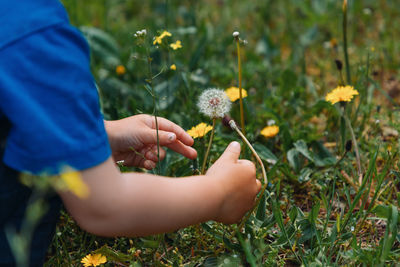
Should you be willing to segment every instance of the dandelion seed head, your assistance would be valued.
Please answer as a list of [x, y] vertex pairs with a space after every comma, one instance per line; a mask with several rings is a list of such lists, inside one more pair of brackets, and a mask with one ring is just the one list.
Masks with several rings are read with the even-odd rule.
[[225, 114], [229, 112], [231, 107], [231, 102], [228, 97], [226, 93], [222, 90], [214, 88], [211, 88], [204, 91], [200, 96], [197, 104], [200, 112], [212, 118], [222, 118]]
[[240, 33], [238, 31], [234, 31], [232, 35], [234, 38], [238, 37]]

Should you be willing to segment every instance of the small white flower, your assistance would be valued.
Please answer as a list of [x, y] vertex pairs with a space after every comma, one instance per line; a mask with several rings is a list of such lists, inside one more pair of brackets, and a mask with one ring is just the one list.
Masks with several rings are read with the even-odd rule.
[[354, 230], [354, 226], [351, 226], [351, 232], [354, 232], [355, 228]]
[[211, 88], [206, 90], [200, 95], [199, 100], [197, 104], [200, 112], [212, 118], [222, 118], [225, 114], [229, 112], [231, 107], [231, 102], [226, 94], [222, 89]]
[[274, 125], [277, 123], [275, 121], [271, 119], [272, 120], [268, 120], [267, 123], [267, 125], [270, 126]]
[[146, 35], [147, 34], [147, 30], [145, 29], [137, 31], [136, 32], [134, 35], [136, 37], [141, 37]]
[[233, 32], [232, 36], [235, 38], [239, 36], [239, 32], [238, 31], [234, 31], [236, 32]]

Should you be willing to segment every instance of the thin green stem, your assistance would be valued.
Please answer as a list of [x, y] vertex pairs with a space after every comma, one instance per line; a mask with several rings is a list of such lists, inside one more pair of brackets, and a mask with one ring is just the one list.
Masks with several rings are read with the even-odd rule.
[[208, 146], [207, 149], [203, 162], [201, 172], [201, 174], [205, 174], [205, 170], [209, 153], [212, 143], [214, 135], [216, 120], [216, 118], [213, 118], [212, 130], [211, 133]]
[[238, 66], [239, 93], [240, 111], [240, 118], [242, 131], [243, 131], [245, 135], [245, 131], [244, 112], [243, 105], [242, 86], [242, 73], [241, 62], [240, 43], [239, 38], [236, 39], [237, 48]]
[[160, 148], [159, 135], [159, 131], [157, 115], [157, 105], [155, 97], [155, 93], [152, 84], [152, 82], [154, 78], [152, 72], [152, 67], [151, 65], [152, 59], [150, 55], [150, 51], [148, 47], [146, 47], [147, 60], [148, 66], [148, 72], [149, 78], [146, 80], [150, 86], [152, 99], [153, 99], [153, 113], [155, 120], [156, 135], [157, 141], [157, 173], [160, 174], [160, 168], [159, 164], [160, 160]]
[[347, 84], [351, 85], [351, 78], [349, 60], [348, 54], [347, 37], [347, 0], [344, 0], [343, 7], [343, 25], [342, 23], [343, 29], [343, 45], [345, 60], [346, 71], [347, 77]]
[[347, 116], [345, 112], [343, 115], [343, 116], [347, 125], [349, 129], [354, 147], [354, 149], [356, 157], [357, 169], [358, 169], [359, 183], [361, 186], [363, 177], [362, 172], [361, 165], [360, 156], [358, 148], [358, 145], [353, 128], [350, 121]]

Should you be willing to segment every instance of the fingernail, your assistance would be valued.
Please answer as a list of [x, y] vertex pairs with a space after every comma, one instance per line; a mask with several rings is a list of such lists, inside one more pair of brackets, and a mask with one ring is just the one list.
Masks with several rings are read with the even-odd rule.
[[237, 150], [241, 151], [240, 150], [240, 145], [237, 141], [233, 141], [230, 145], [232, 149]]
[[175, 140], [176, 136], [174, 133], [170, 133], [168, 136], [168, 140], [172, 141]]

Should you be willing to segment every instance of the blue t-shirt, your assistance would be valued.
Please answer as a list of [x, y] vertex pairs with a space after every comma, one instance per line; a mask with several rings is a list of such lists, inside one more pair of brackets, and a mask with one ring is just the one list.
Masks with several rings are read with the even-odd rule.
[[[80, 170], [95, 166], [105, 161], [111, 153], [100, 110], [97, 90], [91, 73], [88, 45], [80, 33], [70, 25], [64, 8], [58, 0], [19, 0], [17, 4], [11, 1], [0, 1], [0, 65], [0, 266], [13, 266], [14, 262], [5, 234], [5, 227], [11, 226], [18, 230], [22, 221], [31, 190], [18, 182], [18, 173], [23, 171], [38, 174], [58, 174], [65, 165]], [[55, 195], [48, 198], [48, 212], [43, 218], [35, 232], [31, 250], [31, 266], [41, 266], [58, 216], [60, 199]]]

